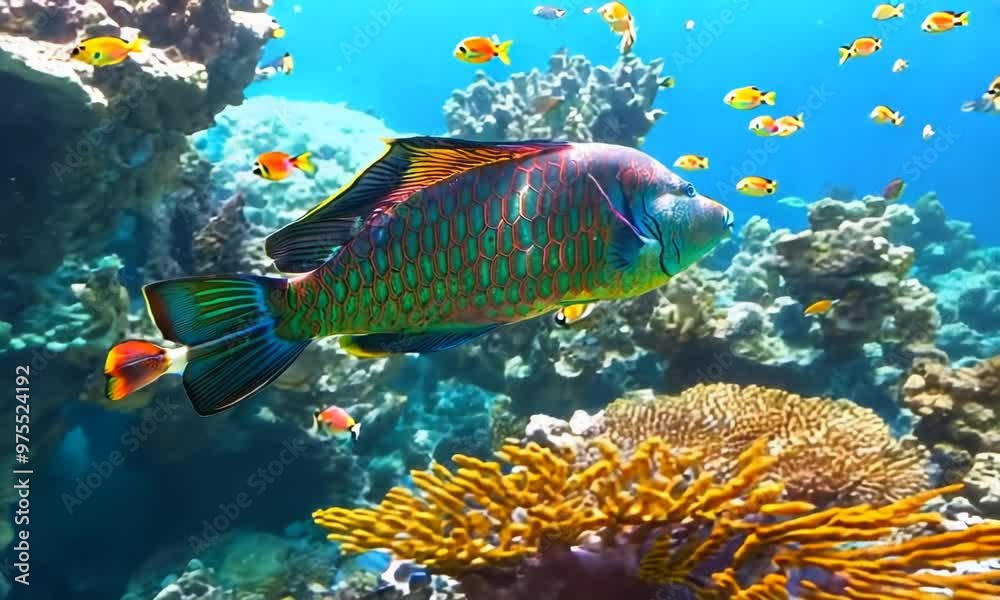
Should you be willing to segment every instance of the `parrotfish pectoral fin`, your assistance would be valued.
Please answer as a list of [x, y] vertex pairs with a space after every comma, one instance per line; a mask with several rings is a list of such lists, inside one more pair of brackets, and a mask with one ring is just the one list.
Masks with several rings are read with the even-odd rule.
[[257, 392], [278, 377], [309, 344], [311, 340], [287, 340], [278, 336], [274, 330], [281, 316], [270, 300], [271, 294], [282, 292], [289, 283], [284, 279], [242, 275], [225, 277], [211, 276], [186, 278], [162, 281], [147, 285], [143, 290], [151, 316], [165, 338], [188, 345], [187, 364], [183, 374], [184, 387], [196, 411], [203, 416], [223, 411]]
[[348, 336], [350, 340], [341, 343], [342, 347], [349, 346], [357, 351], [359, 356], [384, 356], [389, 354], [410, 353], [428, 353], [447, 350], [469, 342], [494, 330], [498, 325], [490, 325], [485, 327], [458, 332], [448, 332], [421, 334], [372, 334], [357, 336]]
[[436, 137], [412, 137], [388, 140], [388, 148], [381, 158], [367, 168], [345, 187], [316, 206], [299, 219], [270, 235], [265, 242], [266, 252], [281, 272], [306, 272], [316, 269], [330, 257], [332, 249], [351, 241], [361, 224], [376, 211], [387, 211], [420, 190], [465, 172], [492, 164], [536, 155], [570, 146], [569, 142], [539, 141], [501, 142], [478, 142]]

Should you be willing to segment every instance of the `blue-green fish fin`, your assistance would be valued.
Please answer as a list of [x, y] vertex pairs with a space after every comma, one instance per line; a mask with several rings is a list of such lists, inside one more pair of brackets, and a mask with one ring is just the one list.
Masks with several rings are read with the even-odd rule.
[[349, 339], [341, 341], [341, 347], [353, 354], [364, 356], [376, 356], [388, 354], [409, 353], [427, 353], [441, 351], [453, 348], [469, 342], [494, 330], [499, 325], [490, 325], [483, 327], [457, 332], [441, 332], [421, 334], [372, 334], [356, 336], [348, 336]]
[[374, 212], [388, 211], [418, 191], [467, 171], [504, 161], [520, 159], [553, 150], [569, 147], [571, 143], [552, 141], [480, 142], [424, 136], [386, 140], [388, 146], [384, 154], [341, 190], [326, 199], [297, 220], [272, 234], [265, 241], [266, 252], [281, 272], [300, 273], [314, 270], [329, 259], [334, 249], [350, 241]]
[[188, 396], [198, 414], [208, 415], [223, 411], [255, 393], [278, 377], [309, 344], [311, 340], [286, 340], [276, 334], [275, 329], [282, 316], [268, 301], [271, 293], [280, 293], [288, 284], [287, 280], [246, 275], [183, 278], [152, 283], [144, 287], [143, 292], [152, 318], [166, 339], [187, 345], [183, 382]]

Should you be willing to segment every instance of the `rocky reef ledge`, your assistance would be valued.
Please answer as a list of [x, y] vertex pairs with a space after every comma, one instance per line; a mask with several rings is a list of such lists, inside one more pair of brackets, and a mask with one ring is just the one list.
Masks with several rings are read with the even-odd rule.
[[[12, 322], [28, 303], [39, 304], [38, 277], [52, 273], [70, 252], [98, 253], [112, 235], [123, 212], [149, 205], [176, 187], [181, 154], [188, 149], [187, 135], [210, 126], [216, 114], [226, 106], [242, 103], [244, 88], [252, 81], [260, 50], [268, 36], [269, 17], [265, 13], [231, 10], [225, 0], [114, 1], [30, 0], [0, 5], [0, 85], [8, 100], [0, 120], [3, 137], [19, 142], [7, 145], [0, 163], [0, 191], [5, 199], [0, 208], [0, 262], [5, 273], [17, 273], [15, 286], [6, 288], [1, 319]], [[79, 40], [103, 34], [130, 38], [138, 32], [150, 41], [149, 47], [118, 65], [98, 68], [70, 59], [70, 51]]]

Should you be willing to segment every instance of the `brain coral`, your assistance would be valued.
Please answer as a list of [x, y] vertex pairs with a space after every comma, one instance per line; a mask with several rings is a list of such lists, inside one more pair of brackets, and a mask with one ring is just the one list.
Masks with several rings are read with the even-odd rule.
[[821, 506], [894, 501], [927, 488], [925, 451], [917, 446], [904, 444], [894, 439], [884, 421], [872, 411], [845, 400], [803, 397], [781, 390], [754, 386], [742, 387], [730, 384], [701, 384], [686, 390], [678, 396], [660, 396], [653, 398], [628, 397], [612, 403], [605, 411], [606, 434], [619, 446], [632, 449], [648, 437], [661, 436], [677, 449], [697, 451], [710, 458], [706, 467], [726, 476], [731, 475], [738, 456], [757, 439], [767, 438], [770, 452], [777, 458], [772, 471], [785, 486], [788, 497], [808, 501]]

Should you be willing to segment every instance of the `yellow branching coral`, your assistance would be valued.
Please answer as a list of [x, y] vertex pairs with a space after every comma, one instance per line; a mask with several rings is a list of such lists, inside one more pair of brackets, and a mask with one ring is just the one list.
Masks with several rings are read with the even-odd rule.
[[688, 389], [678, 396], [659, 396], [654, 399], [626, 398], [614, 402], [605, 410], [606, 434], [624, 450], [651, 436], [662, 436], [676, 449], [698, 451], [708, 458], [707, 467], [723, 476], [729, 476], [735, 458], [760, 437], [768, 438], [770, 451], [778, 458], [772, 470], [784, 485], [788, 498], [806, 500], [821, 506], [844, 506], [867, 502], [878, 503], [893, 501], [927, 489], [926, 451], [915, 444], [906, 445], [894, 439], [884, 421], [872, 411], [847, 401], [804, 397], [776, 389], [728, 384], [702, 384]]
[[[430, 471], [413, 472], [414, 490], [396, 486], [374, 509], [331, 508], [314, 512], [313, 517], [347, 553], [381, 549], [439, 572], [471, 580], [483, 572], [516, 567], [519, 575], [496, 584], [515, 588], [474, 597], [543, 600], [549, 598], [624, 598], [640, 584], [643, 593], [676, 589], [680, 598], [717, 599], [896, 599], [922, 600], [950, 597], [929, 588], [941, 588], [956, 598], [983, 599], [1000, 596], [1000, 573], [967, 575], [954, 572], [956, 562], [1000, 556], [1000, 523], [985, 523], [960, 531], [929, 533], [902, 541], [887, 541], [911, 526], [933, 527], [943, 520], [939, 514], [918, 512], [929, 499], [958, 490], [958, 486], [918, 494], [878, 507], [862, 505], [821, 510], [805, 501], [787, 501], [773, 470], [781, 460], [768, 452], [766, 438], [751, 443], [733, 460], [732, 475], [722, 479], [705, 469], [699, 452], [673, 452], [660, 437], [641, 441], [628, 456], [606, 438], [592, 442], [601, 459], [579, 468], [571, 451], [560, 454], [534, 444], [504, 447], [498, 454], [501, 463], [455, 455], [455, 472], [436, 464]], [[621, 562], [607, 596], [598, 594], [585, 572], [602, 560]], [[561, 557], [551, 557], [546, 547], [562, 547]], [[553, 596], [552, 578], [564, 579]], [[529, 587], [544, 581], [547, 593]], [[548, 569], [543, 578], [524, 573]], [[572, 589], [585, 581], [586, 595]], [[575, 551], [580, 559], [564, 560]]]

